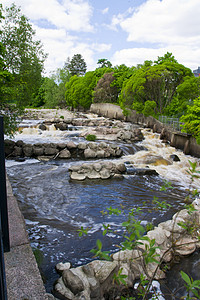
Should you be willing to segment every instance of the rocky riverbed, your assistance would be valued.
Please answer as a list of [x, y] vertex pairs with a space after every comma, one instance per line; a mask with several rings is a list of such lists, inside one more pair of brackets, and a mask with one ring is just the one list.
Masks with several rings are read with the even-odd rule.
[[[154, 134], [149, 130], [127, 122], [99, 117], [93, 114], [74, 113], [57, 110], [34, 110], [34, 119], [38, 119], [36, 123], [30, 122], [28, 127], [22, 123], [20, 131], [11, 142], [12, 146], [8, 153], [9, 158], [20, 158], [16, 165], [12, 166], [13, 161], [9, 162], [8, 173], [24, 214], [29, 230], [32, 245], [43, 252], [45, 257], [43, 265], [46, 276], [52, 277], [49, 267], [53, 268], [58, 262], [63, 262], [65, 271], [58, 269], [62, 274], [55, 291], [61, 296], [62, 292], [67, 295], [71, 295], [72, 299], [77, 299], [86, 294], [98, 299], [104, 290], [100, 284], [104, 282], [102, 278], [108, 278], [108, 285], [113, 271], [118, 268], [113, 255], [116, 266], [108, 269], [112, 272], [104, 272], [102, 268], [104, 262], [85, 263], [92, 260], [88, 254], [90, 249], [95, 245], [95, 241], [99, 236], [102, 225], [102, 219], [98, 216], [99, 212], [110, 206], [121, 205], [129, 209], [142, 205], [145, 212], [142, 217], [143, 222], [156, 220], [157, 226], [163, 219], [166, 223], [180, 206], [184, 196], [183, 189], [176, 186], [176, 182], [185, 188], [191, 184], [187, 171], [189, 165], [188, 160], [195, 161], [192, 157], [185, 158], [182, 152], [178, 152], [167, 144], [161, 142], [158, 135]], [[156, 213], [151, 216], [148, 211], [152, 204], [153, 196], [159, 197], [160, 201], [167, 200], [171, 201], [172, 208], [160, 213]], [[159, 190], [164, 178], [172, 180], [175, 189], [169, 194], [161, 194]], [[81, 227], [90, 229], [88, 238], [79, 240], [75, 232]], [[104, 245], [114, 253], [113, 243], [118, 238], [118, 234], [110, 238], [113, 242], [106, 240]], [[133, 274], [126, 267], [127, 262], [123, 261], [124, 269], [127, 273], [129, 282], [133, 283]], [[89, 134], [96, 135], [96, 142], [89, 142], [84, 138]], [[70, 286], [68, 281], [73, 282], [78, 282], [79, 290]], [[163, 227], [165, 237], [169, 239], [168, 229]], [[154, 236], [164, 237], [158, 228]], [[122, 220], [109, 220], [117, 226]], [[33, 114], [29, 110], [27, 118], [33, 120]], [[65, 264], [66, 260], [74, 265], [68, 272], [70, 263]], [[112, 156], [113, 151], [121, 151], [116, 156]], [[77, 264], [81, 271], [74, 271]], [[29, 149], [32, 154], [28, 155], [25, 149]], [[77, 157], [73, 155], [81, 150]], [[194, 187], [199, 185], [194, 180]], [[94, 269], [89, 268], [94, 264]], [[100, 277], [96, 276], [101, 271]], [[39, 140], [35, 143], [35, 137]], [[46, 140], [48, 136], [48, 144]]]

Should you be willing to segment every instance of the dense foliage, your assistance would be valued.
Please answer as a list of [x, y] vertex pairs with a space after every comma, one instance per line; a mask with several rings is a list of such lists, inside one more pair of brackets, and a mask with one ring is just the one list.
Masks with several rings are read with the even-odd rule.
[[184, 82], [185, 77], [189, 78], [194, 76], [189, 68], [187, 68], [177, 62], [171, 54], [167, 53], [164, 57], [159, 57], [157, 61], [153, 62], [147, 61], [142, 65], [135, 69], [132, 76], [126, 81], [124, 83], [121, 91], [120, 100], [122, 106], [127, 106], [134, 109], [139, 112], [143, 112], [145, 105], [146, 101], [153, 101], [157, 104], [154, 108], [154, 112], [157, 114], [163, 114], [171, 103], [173, 99], [177, 96], [177, 87]]
[[20, 113], [22, 108], [28, 105], [31, 105], [35, 95], [41, 84], [43, 66], [44, 60], [46, 56], [43, 51], [40, 41], [35, 41], [34, 38], [35, 33], [29, 21], [21, 12], [20, 8], [17, 8], [15, 4], [12, 4], [11, 7], [7, 7], [3, 10], [2, 6], [0, 6], [0, 17], [1, 25], [0, 37], [1, 41], [0, 46], [0, 85], [1, 95], [0, 112], [4, 117], [5, 133], [12, 134], [16, 128], [17, 118]]
[[198, 143], [200, 144], [200, 97], [199, 97], [194, 100], [193, 104], [187, 106], [187, 110], [185, 114], [185, 115], [182, 116], [180, 120], [182, 122], [184, 122], [183, 129], [183, 131], [191, 134], [196, 138]]

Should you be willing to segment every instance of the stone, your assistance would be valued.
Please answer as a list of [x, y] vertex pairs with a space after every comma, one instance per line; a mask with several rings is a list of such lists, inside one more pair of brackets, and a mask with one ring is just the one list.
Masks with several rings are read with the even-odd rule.
[[68, 269], [63, 271], [62, 276], [63, 281], [66, 287], [75, 295], [79, 293], [84, 290], [84, 286], [82, 280], [76, 275], [72, 272], [72, 269]]
[[96, 157], [99, 158], [104, 158], [105, 156], [105, 151], [104, 150], [100, 150], [96, 152]]
[[93, 170], [85, 175], [87, 176], [86, 177], [90, 179], [96, 179], [100, 178], [100, 174], [94, 170]]
[[66, 159], [71, 158], [71, 154], [69, 150], [65, 149], [64, 149], [62, 150], [61, 150], [58, 157], [62, 159]]
[[126, 172], [126, 168], [124, 163], [118, 163], [120, 164], [116, 164], [116, 169], [121, 173], [125, 173]]
[[123, 251], [123, 250], [117, 252], [112, 255], [113, 260], [119, 261], [122, 262], [133, 261], [135, 259], [139, 258], [142, 254], [143, 253], [139, 250], [130, 250], [126, 249], [126, 250]]
[[94, 163], [93, 166], [94, 170], [98, 172], [102, 169], [102, 165], [99, 163]]
[[93, 142], [89, 142], [88, 145], [89, 148], [93, 150], [96, 150], [97, 148], [97, 143]]
[[42, 145], [33, 145], [33, 155], [37, 157], [40, 156], [42, 156], [44, 153], [44, 149]]
[[86, 179], [86, 175], [84, 174], [80, 174], [76, 172], [72, 172], [70, 176], [71, 179], [74, 180], [82, 180]]
[[93, 149], [92, 151], [89, 147], [89, 149], [85, 149], [84, 152], [84, 157], [87, 159], [91, 158], [95, 158], [96, 157], [96, 153]]
[[170, 154], [170, 159], [176, 162], [180, 161], [180, 158], [177, 156], [179, 155], [173, 154], [171, 156]]
[[106, 280], [111, 279], [114, 273], [117, 269], [117, 267], [118, 265], [116, 261], [111, 262], [109, 261], [105, 261], [95, 260], [88, 264], [88, 265], [92, 267], [94, 271], [96, 279], [101, 283], [99, 284], [103, 284]]
[[31, 157], [33, 153], [33, 145], [29, 144], [24, 144], [23, 149], [24, 155], [27, 157]]
[[22, 148], [17, 146], [16, 144], [14, 147], [13, 153], [12, 151], [12, 156], [16, 157], [17, 156], [21, 156], [23, 153]]
[[150, 175], [157, 176], [159, 175], [156, 170], [155, 170], [148, 168], [128, 168], [127, 170], [127, 174], [132, 175], [141, 175], [139, 176]]
[[60, 122], [56, 124], [55, 125], [56, 129], [58, 129], [62, 131], [64, 131], [68, 129], [68, 125], [64, 122]]
[[108, 171], [110, 170], [108, 170], [104, 168], [104, 170], [103, 168], [100, 172], [100, 178], [103, 179], [109, 179], [111, 177], [111, 173]]
[[155, 229], [154, 227], [154, 230], [149, 231], [148, 230], [147, 235], [151, 240], [154, 239], [156, 240], [156, 244], [160, 245], [164, 244], [164, 243], [166, 240], [165, 230], [160, 227], [156, 227]]
[[24, 143], [22, 140], [18, 140], [16, 143], [16, 146], [21, 147], [25, 144]]
[[55, 144], [51, 143], [49, 144], [44, 144], [44, 154], [47, 155], [56, 155], [59, 151], [56, 146]]
[[72, 141], [71, 141], [67, 143], [67, 148], [70, 150], [76, 149], [77, 147], [77, 145]]
[[56, 270], [59, 274], [63, 272], [64, 270], [69, 269], [70, 269], [71, 265], [69, 262], [64, 263], [60, 262], [61, 263], [58, 263], [55, 267]]
[[78, 149], [83, 150], [85, 150], [87, 148], [87, 144], [85, 143], [79, 143], [78, 145]]
[[58, 149], [61, 150], [65, 149], [67, 147], [68, 148], [66, 143], [58, 143], [57, 146]]
[[38, 128], [43, 131], [47, 130], [47, 128], [44, 124], [40, 124]]
[[175, 253], [182, 256], [188, 255], [193, 253], [196, 249], [196, 244], [194, 240], [190, 237], [182, 237], [181, 239], [176, 242], [175, 247]]
[[69, 288], [66, 287], [63, 281], [62, 277], [60, 277], [57, 281], [57, 282], [54, 286], [54, 293], [56, 297], [58, 296], [59, 298], [62, 297], [61, 300], [64, 297], [65, 300], [74, 300], [74, 295]]

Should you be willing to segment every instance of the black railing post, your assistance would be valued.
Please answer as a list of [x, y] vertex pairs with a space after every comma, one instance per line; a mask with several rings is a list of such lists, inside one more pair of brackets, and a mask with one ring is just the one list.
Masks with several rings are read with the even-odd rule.
[[1, 214], [0, 216], [0, 299], [3, 300], [7, 300], [7, 294], [6, 277], [5, 270], [4, 259], [3, 242], [2, 236], [1, 221]]
[[3, 122], [3, 118], [4, 117], [0, 116], [0, 205], [1, 221], [2, 237], [4, 249], [4, 253], [10, 251], [9, 231], [8, 223], [8, 219], [7, 200], [6, 185], [5, 166], [5, 162], [4, 143], [4, 133]]

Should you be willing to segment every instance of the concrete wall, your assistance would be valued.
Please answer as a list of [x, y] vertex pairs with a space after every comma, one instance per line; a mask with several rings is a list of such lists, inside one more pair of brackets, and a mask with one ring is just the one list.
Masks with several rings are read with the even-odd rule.
[[124, 116], [122, 109], [118, 106], [113, 104], [105, 103], [99, 103], [95, 104], [91, 104], [90, 111], [99, 115], [107, 117], [113, 119], [117, 119], [126, 121], [153, 129], [153, 131], [161, 134], [161, 139], [169, 141], [171, 146], [183, 150], [184, 154], [189, 154], [196, 157], [200, 157], [200, 145], [196, 144], [196, 139], [191, 136], [191, 135], [179, 132], [174, 132], [173, 129], [152, 117], [146, 117], [142, 114], [138, 114], [133, 110], [128, 110], [128, 115]]

